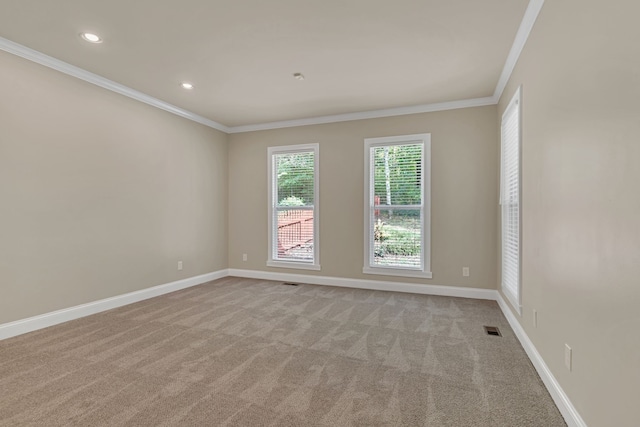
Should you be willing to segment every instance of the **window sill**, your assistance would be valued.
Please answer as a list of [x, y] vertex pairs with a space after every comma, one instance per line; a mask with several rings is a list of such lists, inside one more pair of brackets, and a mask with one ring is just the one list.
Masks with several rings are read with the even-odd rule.
[[270, 260], [265, 264], [269, 267], [286, 268], [295, 269], [314, 270], [318, 271], [321, 270], [321, 266], [318, 264], [309, 263], [301, 262], [294, 262], [280, 261]]
[[363, 274], [371, 274], [391, 276], [405, 277], [416, 278], [425, 278], [432, 279], [432, 272], [417, 270], [394, 268], [368, 267], [363, 267]]
[[510, 292], [506, 290], [503, 287], [502, 291], [508, 302], [516, 313], [520, 316], [522, 316], [522, 306], [517, 302], [517, 298]]

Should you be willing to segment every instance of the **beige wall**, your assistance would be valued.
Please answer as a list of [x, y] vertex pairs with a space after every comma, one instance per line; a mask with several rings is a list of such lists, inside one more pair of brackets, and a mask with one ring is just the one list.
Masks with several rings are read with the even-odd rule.
[[[224, 268], [301, 273], [297, 270], [267, 268], [267, 147], [316, 142], [320, 144], [321, 271], [304, 273], [327, 276], [488, 288], [496, 287], [499, 150], [497, 121], [519, 84], [523, 87], [523, 313], [520, 322], [553, 373], [589, 426], [633, 426], [640, 418], [637, 395], [640, 378], [640, 287], [636, 269], [640, 262], [640, 118], [640, 31], [636, 21], [640, 7], [635, 1], [547, 1], [498, 106], [228, 135], [199, 125], [0, 51], [0, 324]], [[363, 138], [425, 132], [432, 135], [432, 280], [363, 275]], [[566, 371], [563, 361], [565, 342], [574, 349], [573, 372]], [[532, 326], [532, 309], [539, 311], [538, 328]], [[471, 267], [471, 277], [462, 277], [461, 266]], [[177, 260], [184, 260], [184, 271], [176, 271]]]
[[[640, 261], [640, 33], [637, 18], [640, 14], [640, 5], [634, 1], [565, 0], [546, 2], [499, 105], [500, 115], [519, 85], [523, 86], [523, 307], [522, 325], [567, 394], [589, 426], [640, 426], [640, 280], [637, 275]], [[573, 372], [564, 368], [563, 347], [566, 342], [574, 349]], [[539, 327], [532, 326], [532, 309], [539, 312]]]
[[[227, 142], [224, 134], [0, 51], [0, 280], [0, 324], [221, 269], [227, 268]], [[184, 271], [177, 271], [177, 260], [184, 260]]]
[[[237, 134], [229, 136], [229, 268], [312, 274], [326, 276], [474, 287], [496, 289], [496, 232], [498, 165], [498, 143], [496, 106], [431, 113]], [[363, 274], [364, 138], [410, 134], [431, 133], [432, 155], [432, 265], [433, 279], [413, 279]], [[322, 271], [316, 272], [266, 267], [267, 255], [267, 147], [319, 142], [320, 194], [320, 260]], [[462, 277], [462, 266], [470, 266], [471, 277]], [[242, 262], [242, 253], [248, 254], [248, 262]]]

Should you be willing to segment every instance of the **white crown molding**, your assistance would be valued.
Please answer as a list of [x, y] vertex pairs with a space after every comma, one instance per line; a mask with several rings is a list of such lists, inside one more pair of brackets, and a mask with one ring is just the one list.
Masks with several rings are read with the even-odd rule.
[[569, 427], [588, 427], [556, 379], [540, 354], [509, 307], [502, 295], [499, 291], [496, 291], [496, 299], [503, 313], [527, 354], [546, 387], [559, 410], [563, 416]]
[[223, 278], [228, 276], [228, 270], [225, 269], [172, 282], [92, 302], [51, 312], [20, 320], [0, 325], [0, 340], [9, 338], [90, 315], [137, 302], [172, 292]]
[[531, 32], [539, 14], [544, 4], [544, 0], [530, 0], [507, 58], [493, 95], [493, 99], [498, 103], [516, 65], [518, 60]]
[[446, 102], [394, 108], [324, 116], [292, 120], [228, 127], [230, 134], [293, 127], [349, 121], [406, 115], [482, 106], [497, 104], [508, 82], [542, 8], [545, 0], [530, 0], [518, 30], [493, 94], [489, 97], [477, 98]]
[[309, 284], [340, 287], [374, 290], [391, 291], [407, 293], [469, 298], [489, 300], [495, 300], [497, 291], [490, 289], [449, 286], [426, 284], [413, 284], [409, 283], [348, 278], [325, 276], [321, 276], [306, 274], [297, 274], [263, 271], [259, 270], [229, 269], [229, 276], [266, 280]]
[[324, 116], [273, 122], [229, 127], [229, 133], [239, 133], [293, 127], [349, 121], [380, 118], [449, 110], [490, 105], [495, 105], [497, 101], [492, 97], [470, 99], [421, 105], [368, 111]]
[[228, 127], [216, 122], [153, 97], [108, 79], [42, 53], [4, 38], [0, 37], [0, 49], [7, 52], [90, 83], [136, 100], [176, 115], [218, 130], [228, 133]]
[[488, 97], [403, 107], [333, 115], [229, 127], [150, 96], [138, 91], [49, 56], [30, 48], [0, 37], [0, 49], [18, 56], [131, 98], [182, 117], [229, 134], [330, 123], [406, 115], [492, 105], [498, 103], [542, 7], [545, 0], [530, 0], [504, 66], [493, 95]]

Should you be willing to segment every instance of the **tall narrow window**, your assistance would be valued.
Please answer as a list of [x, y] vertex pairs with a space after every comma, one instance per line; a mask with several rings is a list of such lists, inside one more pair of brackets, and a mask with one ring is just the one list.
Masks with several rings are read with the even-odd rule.
[[520, 212], [521, 174], [520, 170], [521, 144], [521, 112], [520, 87], [503, 114], [501, 125], [501, 190], [500, 194], [502, 233], [502, 289], [504, 293], [520, 314], [520, 289], [521, 285], [520, 274]]
[[430, 201], [429, 187], [430, 165], [430, 134], [419, 134], [402, 136], [365, 139], [365, 260], [364, 273], [414, 277], [431, 277], [430, 266]]
[[318, 144], [294, 145], [268, 148], [269, 166], [269, 258], [267, 265], [277, 267], [312, 269], [319, 270], [318, 217]]

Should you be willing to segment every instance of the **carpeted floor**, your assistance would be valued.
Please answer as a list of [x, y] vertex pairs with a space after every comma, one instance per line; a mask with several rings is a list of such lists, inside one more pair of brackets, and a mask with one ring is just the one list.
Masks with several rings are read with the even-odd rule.
[[[227, 278], [0, 342], [0, 425], [5, 426], [119, 426], [524, 426], [565, 426], [564, 421], [495, 302], [478, 300], [305, 285], [291, 286], [276, 282]], [[486, 336], [483, 325], [498, 326], [504, 337]]]

